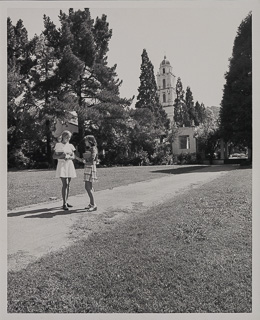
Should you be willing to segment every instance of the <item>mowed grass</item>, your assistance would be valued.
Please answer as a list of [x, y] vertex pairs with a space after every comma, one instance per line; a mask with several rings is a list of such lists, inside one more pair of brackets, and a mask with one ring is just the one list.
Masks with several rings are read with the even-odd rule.
[[[60, 179], [55, 178], [55, 170], [27, 170], [23, 171], [12, 171], [8, 172], [8, 185], [7, 189], [8, 193], [8, 211], [16, 208], [38, 203], [49, 201], [51, 197], [56, 197], [61, 200], [61, 183]], [[173, 166], [125, 167], [98, 168], [98, 181], [94, 186], [96, 191], [102, 190], [137, 182], [161, 177], [173, 173], [177, 174], [203, 168], [204, 166], [197, 165], [193, 166], [177, 166]], [[77, 178], [72, 179], [70, 186], [70, 195], [82, 194], [85, 192], [83, 178], [83, 169], [77, 169]]]
[[252, 169], [238, 169], [227, 173], [219, 178], [198, 188], [179, 195], [161, 205], [135, 213], [129, 218], [97, 233], [59, 253], [51, 254], [30, 265], [24, 270], [17, 272], [8, 272], [8, 312], [13, 313], [197, 313], [252, 313], [251, 299], [252, 271], [251, 241], [252, 223], [251, 215], [252, 197]]

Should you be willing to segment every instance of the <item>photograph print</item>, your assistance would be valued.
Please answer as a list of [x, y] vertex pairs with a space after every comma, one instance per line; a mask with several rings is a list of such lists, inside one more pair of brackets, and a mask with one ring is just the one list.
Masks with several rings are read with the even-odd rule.
[[40, 2], [14, 1], [5, 6], [6, 13], [5, 22], [6, 42], [3, 46], [7, 61], [6, 101], [2, 102], [7, 121], [7, 198], [6, 315], [41, 314], [88, 314], [135, 314], [142, 319], [143, 314], [165, 315], [172, 319], [177, 313], [192, 319], [201, 319], [199, 314], [226, 318], [230, 314], [237, 314], [237, 319], [255, 319], [253, 285], [252, 164], [255, 150], [252, 141], [253, 69], [254, 14], [258, 8], [251, 2], [212, 1], [208, 4], [190, 1], [180, 2], [121, 1], [79, 2], [46, 1]]

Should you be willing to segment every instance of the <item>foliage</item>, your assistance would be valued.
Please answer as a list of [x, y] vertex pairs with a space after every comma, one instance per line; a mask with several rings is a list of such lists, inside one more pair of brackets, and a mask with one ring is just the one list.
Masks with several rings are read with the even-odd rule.
[[128, 155], [130, 141], [129, 136], [129, 113], [128, 109], [123, 108], [119, 105], [115, 105], [108, 103], [89, 108], [87, 112], [89, 119], [85, 125], [86, 134], [90, 133], [94, 134], [97, 140], [99, 150], [105, 150], [105, 156], [103, 160], [102, 159], [102, 164], [111, 165], [117, 163], [118, 159], [121, 159]]
[[131, 152], [139, 153], [146, 152], [152, 162], [154, 162], [157, 145], [156, 140], [162, 141], [162, 137], [167, 137], [170, 123], [166, 113], [159, 101], [159, 98], [157, 92], [157, 87], [154, 74], [154, 68], [148, 56], [147, 52], [144, 48], [141, 56], [142, 60], [141, 64], [140, 85], [138, 89], [138, 93], [136, 105], [135, 104], [136, 109], [130, 112], [131, 120], [130, 141], [131, 139]]
[[225, 75], [226, 82], [224, 89], [220, 113], [220, 123], [221, 135], [226, 142], [230, 141], [236, 144], [244, 145], [246, 147], [252, 148], [252, 15], [251, 11], [246, 18], [241, 23], [238, 29], [233, 48], [232, 56], [229, 60], [229, 70]]
[[181, 153], [177, 155], [173, 155], [173, 157], [177, 159], [177, 163], [180, 164], [197, 164], [201, 163], [201, 159], [202, 160], [199, 154], [197, 153], [181, 152], [183, 153]]
[[194, 106], [193, 95], [189, 85], [186, 89], [186, 94], [183, 88], [181, 78], [179, 77], [176, 84], [176, 98], [174, 102], [174, 121], [176, 126], [180, 127], [184, 126], [188, 127], [193, 125], [197, 126], [203, 123], [206, 116], [205, 114], [206, 110], [204, 104], [197, 101]]
[[14, 149], [14, 148], [9, 151], [8, 152], [8, 164], [9, 168], [14, 168], [14, 167], [22, 169], [28, 168], [31, 160], [25, 155], [22, 149]]
[[185, 101], [187, 109], [188, 117], [186, 118], [190, 119], [185, 124], [185, 126], [190, 126], [194, 125], [195, 119], [195, 110], [194, 106], [193, 95], [191, 90], [189, 86], [188, 86], [186, 90]]
[[61, 119], [65, 117], [65, 111], [67, 107], [65, 103], [60, 103], [57, 98], [59, 86], [59, 82], [57, 79], [57, 72], [59, 61], [56, 55], [54, 48], [49, 45], [43, 32], [39, 37], [34, 37], [34, 49], [33, 56], [36, 62], [35, 64], [28, 73], [29, 80], [27, 86], [28, 93], [25, 98], [27, 104], [33, 106], [38, 111], [34, 122], [39, 124], [40, 129], [38, 132], [39, 140], [46, 140], [46, 159], [51, 165], [52, 161], [52, 131], [54, 131], [55, 118], [59, 118]]
[[140, 85], [138, 91], [137, 101], [135, 106], [137, 109], [141, 108], [145, 108], [150, 110], [155, 116], [155, 120], [153, 124], [152, 124], [154, 128], [161, 130], [165, 132], [169, 127], [169, 119], [167, 119], [167, 115], [159, 101], [159, 98], [157, 92], [157, 87], [154, 74], [154, 68], [148, 56], [147, 52], [144, 48], [141, 56], [142, 58], [140, 80]]
[[159, 130], [156, 129], [154, 125], [155, 121], [155, 115], [150, 109], [146, 108], [139, 108], [130, 110], [130, 130], [129, 135], [131, 143], [130, 148], [131, 152], [138, 153], [142, 151], [146, 151], [149, 155], [149, 156], [153, 154], [155, 149], [156, 144], [156, 140], [160, 134]]
[[206, 109], [203, 103], [200, 104], [197, 100], [194, 108], [195, 113], [194, 122], [195, 126], [197, 126], [201, 124], [205, 121], [206, 115]]
[[183, 87], [180, 76], [177, 80], [176, 87], [176, 98], [174, 102], [174, 122], [176, 126], [182, 126], [186, 123], [188, 122], [187, 108], [184, 97], [184, 92]]
[[[117, 79], [116, 66], [108, 67], [107, 62], [108, 43], [112, 35], [105, 14], [95, 20], [91, 19], [89, 9], [75, 11], [70, 8], [68, 14], [60, 11], [61, 28], [57, 28], [50, 18], [43, 15], [44, 29], [41, 34], [28, 41], [27, 32], [20, 19], [14, 27], [9, 17], [7, 21], [8, 41], [8, 137], [10, 155], [23, 147], [25, 154], [29, 155], [32, 163], [42, 149], [44, 150], [41, 161], [52, 162], [52, 133], [57, 118], [62, 120], [69, 119], [69, 111], [76, 111], [78, 120], [79, 132], [75, 141], [80, 147], [82, 139], [86, 132], [97, 133], [99, 141], [103, 138], [104, 144], [111, 144], [113, 150], [120, 151], [120, 143], [122, 147], [127, 142], [123, 138], [127, 137], [127, 129], [123, 122], [126, 118], [126, 114], [122, 116], [124, 108], [130, 105], [132, 99], [119, 98], [119, 88], [123, 82]], [[94, 107], [93, 113], [88, 111]], [[42, 143], [47, 144], [43, 149]], [[105, 123], [109, 117], [109, 124]], [[104, 112], [108, 113], [104, 118]]]
[[154, 153], [151, 158], [151, 163], [154, 165], [162, 165], [173, 164], [173, 157], [171, 153], [171, 148], [169, 144], [160, 144]]
[[[58, 71], [63, 85], [61, 94], [68, 99], [77, 99], [73, 109], [77, 114], [78, 118], [79, 136], [79, 142], [82, 141], [85, 134], [85, 121], [89, 119], [88, 109], [94, 106], [101, 108], [110, 104], [110, 108], [130, 105], [131, 100], [124, 99], [119, 97], [119, 88], [122, 82], [117, 79], [116, 66], [108, 67], [107, 62], [107, 57], [108, 45], [112, 35], [112, 32], [106, 19], [106, 15], [96, 19], [95, 23], [91, 17], [89, 9], [75, 11], [69, 8], [69, 13], [60, 12], [60, 16], [61, 26], [59, 38], [59, 44], [62, 57], [60, 62]], [[79, 146], [82, 153], [81, 144]]]
[[213, 159], [214, 158], [214, 154], [219, 144], [219, 139], [220, 137], [219, 132], [219, 128], [218, 119], [215, 118], [213, 113], [211, 109], [210, 108], [206, 108], [205, 117], [204, 121], [202, 124], [195, 128], [195, 132], [194, 135], [197, 140], [198, 144], [198, 149], [202, 151], [207, 155], [209, 159]]

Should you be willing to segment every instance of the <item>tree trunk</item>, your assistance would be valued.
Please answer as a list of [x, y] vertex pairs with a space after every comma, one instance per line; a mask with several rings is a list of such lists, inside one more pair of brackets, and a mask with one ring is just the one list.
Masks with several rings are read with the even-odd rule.
[[252, 164], [252, 149], [250, 148], [248, 148], [248, 159]]
[[46, 140], [47, 162], [51, 165], [53, 164], [51, 145], [51, 135], [50, 124], [50, 120], [47, 119], [46, 122]]
[[82, 155], [84, 152], [84, 146], [85, 148], [83, 137], [84, 139], [85, 133], [84, 122], [84, 118], [80, 117], [80, 115], [78, 115], [78, 133], [79, 141], [78, 150], [80, 154], [80, 157], [82, 157]]

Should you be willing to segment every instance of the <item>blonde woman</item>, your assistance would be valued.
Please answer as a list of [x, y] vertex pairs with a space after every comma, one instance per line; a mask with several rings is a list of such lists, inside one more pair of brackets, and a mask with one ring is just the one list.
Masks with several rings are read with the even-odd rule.
[[69, 196], [69, 192], [71, 179], [76, 177], [76, 173], [73, 161], [74, 157], [75, 147], [69, 143], [72, 135], [70, 131], [64, 130], [61, 136], [61, 142], [59, 142], [55, 145], [53, 158], [58, 160], [56, 171], [56, 178], [60, 178], [62, 182], [62, 189], [63, 209], [67, 211], [69, 207], [73, 207], [67, 201]]

